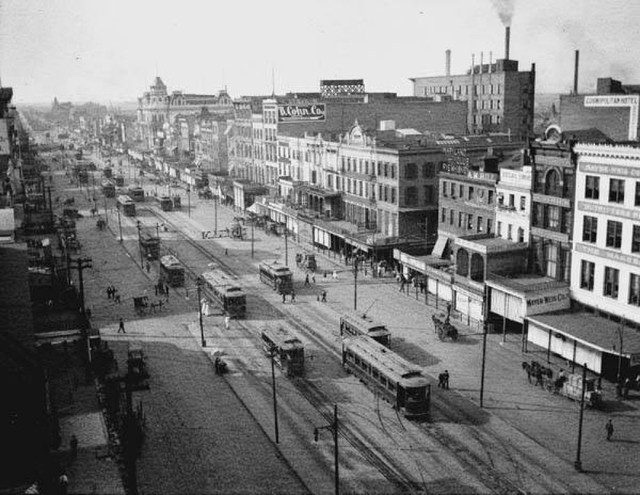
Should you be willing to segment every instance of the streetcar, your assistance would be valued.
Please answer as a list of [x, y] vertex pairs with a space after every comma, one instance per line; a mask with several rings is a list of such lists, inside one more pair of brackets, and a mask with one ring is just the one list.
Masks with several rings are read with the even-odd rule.
[[382, 324], [373, 320], [370, 316], [362, 313], [351, 312], [340, 316], [340, 332], [341, 336], [345, 337], [362, 335], [366, 335], [385, 346], [390, 348], [390, 340], [391, 332]]
[[108, 198], [114, 198], [116, 193], [114, 183], [108, 180], [104, 180], [101, 185], [103, 195]]
[[150, 261], [159, 259], [160, 243], [160, 239], [158, 236], [146, 231], [141, 231], [139, 238], [140, 249], [144, 258]]
[[135, 216], [136, 214], [135, 202], [127, 195], [120, 195], [117, 199], [117, 208], [126, 216]]
[[202, 274], [202, 278], [204, 282], [203, 289], [205, 295], [209, 301], [217, 303], [230, 317], [243, 318], [246, 314], [246, 293], [228, 276], [218, 271], [207, 271]]
[[173, 203], [172, 199], [168, 196], [161, 196], [163, 197], [158, 197], [158, 202], [163, 212], [164, 211], [172, 211], [173, 207]]
[[409, 362], [378, 342], [364, 335], [344, 339], [342, 345], [342, 366], [356, 376], [375, 392], [379, 394], [393, 405], [396, 410], [401, 411], [406, 418], [415, 419], [427, 416], [429, 411], [431, 390], [429, 381], [422, 373], [421, 368]]
[[277, 260], [271, 262], [265, 261], [260, 263], [259, 268], [259, 272], [260, 280], [281, 294], [290, 294], [293, 290], [293, 273], [287, 266], [280, 264]]
[[165, 255], [160, 260], [160, 278], [163, 284], [167, 284], [172, 287], [180, 287], [184, 286], [184, 268], [177, 258], [172, 255]]
[[143, 202], [145, 197], [145, 193], [143, 188], [138, 186], [129, 187], [128, 194], [134, 202]]
[[110, 179], [112, 178], [112, 169], [109, 167], [105, 167], [103, 170], [103, 174], [105, 178]]
[[261, 334], [264, 352], [268, 356], [273, 356], [274, 361], [289, 377], [296, 376], [302, 376], [304, 373], [304, 346], [300, 340], [285, 329], [281, 328], [275, 329], [264, 329]]
[[122, 176], [115, 176], [114, 178], [116, 186], [119, 187], [123, 187], [124, 185], [124, 177]]

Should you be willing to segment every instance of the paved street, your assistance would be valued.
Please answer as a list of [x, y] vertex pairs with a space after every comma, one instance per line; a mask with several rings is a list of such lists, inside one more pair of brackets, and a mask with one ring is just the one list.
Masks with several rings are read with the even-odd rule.
[[[506, 453], [512, 445], [519, 451], [511, 469], [521, 463], [523, 452], [548, 470], [548, 476], [563, 480], [577, 492], [636, 492], [639, 445], [637, 398], [622, 402], [613, 399], [611, 386], [605, 388], [607, 407], [605, 411], [586, 410], [581, 457], [586, 474], [576, 473], [572, 465], [576, 455], [578, 411], [576, 403], [528, 384], [520, 362], [534, 358], [543, 361], [547, 356], [533, 353], [521, 355], [520, 335], [508, 335], [504, 344], [501, 335], [488, 336], [484, 410], [478, 408], [482, 342], [480, 336], [472, 334], [461, 322], [453, 321], [465, 336], [457, 343], [438, 341], [429, 318], [436, 308], [424, 304], [423, 295], [401, 293], [393, 279], [359, 278], [358, 308], [387, 323], [392, 333], [392, 348], [423, 367], [433, 379], [446, 367], [451, 373], [452, 390], [445, 393], [434, 387], [433, 405], [446, 411], [458, 407], [463, 416], [481, 421], [484, 430], [492, 433]], [[118, 244], [117, 218], [111, 213], [109, 231], [98, 233], [91, 219], [80, 221], [85, 252], [95, 260], [91, 283], [86, 282], [88, 303], [93, 311], [95, 322], [123, 359], [127, 341], [141, 341], [148, 354], [153, 379], [151, 391], [139, 393], [148, 418], [149, 434], [139, 466], [140, 489], [151, 493], [159, 484], [167, 492], [180, 492], [185, 483], [199, 491], [215, 491], [238, 478], [245, 468], [234, 465], [226, 478], [215, 467], [241, 455], [251, 467], [257, 459], [235, 441], [221, 439], [219, 425], [241, 425], [242, 437], [263, 439], [261, 463], [267, 458], [279, 459], [276, 446], [268, 437], [266, 423], [261, 429], [249, 415], [242, 419], [243, 408], [224, 381], [212, 373], [211, 362], [199, 348], [194, 297], [186, 300], [181, 290], [169, 296], [169, 317], [135, 318], [130, 298], [154, 289], [155, 267], [148, 274], [137, 267], [137, 231], [130, 219], [123, 222], [123, 245]], [[297, 303], [286, 307], [292, 318], [324, 318], [335, 333], [339, 314], [353, 307], [353, 278], [346, 267], [320, 255], [320, 269], [339, 270], [338, 279], [317, 277], [315, 288], [302, 288], [303, 274], [296, 269]], [[251, 242], [224, 238], [209, 241], [221, 255], [227, 248], [230, 256], [224, 261], [237, 270], [249, 267], [264, 255], [284, 257], [284, 239], [266, 235], [258, 228], [255, 232], [256, 259], [251, 261]], [[193, 198], [190, 218], [186, 211], [175, 213], [195, 237], [202, 230], [213, 230], [213, 203]], [[474, 434], [475, 424], [444, 422], [436, 414], [432, 419], [435, 428], [467, 442]], [[305, 488], [290, 470], [291, 460], [268, 469], [284, 470], [281, 480], [289, 480], [279, 490], [295, 492]], [[324, 473], [310, 491], [321, 493], [331, 491], [331, 472], [326, 465]], [[218, 229], [224, 228], [237, 213], [221, 206], [218, 210]], [[104, 290], [113, 283], [124, 296], [121, 306], [109, 301]], [[617, 429], [613, 442], [605, 442], [604, 423], [611, 416]], [[205, 323], [208, 341], [219, 331], [219, 322], [213, 317]], [[246, 487], [258, 488], [263, 471], [248, 469], [257, 476], [246, 479]], [[118, 317], [126, 319], [127, 336], [115, 335]], [[316, 300], [320, 288], [328, 290], [328, 303], [323, 305]], [[298, 246], [289, 238], [288, 255], [291, 266]], [[296, 447], [279, 447], [286, 456], [296, 455]], [[207, 421], [212, 417], [230, 420]]]

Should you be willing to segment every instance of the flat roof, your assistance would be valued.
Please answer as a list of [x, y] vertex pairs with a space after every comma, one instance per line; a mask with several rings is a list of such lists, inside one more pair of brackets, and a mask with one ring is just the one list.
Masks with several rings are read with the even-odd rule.
[[589, 346], [608, 353], [618, 354], [618, 349], [620, 340], [619, 331], [622, 327], [623, 341], [622, 355], [628, 357], [632, 354], [640, 353], [640, 334], [634, 328], [626, 328], [619, 323], [588, 312], [559, 311], [552, 313], [527, 317], [528, 320], [578, 341]]
[[454, 244], [473, 248], [479, 252], [488, 253], [516, 251], [520, 251], [528, 248], [527, 243], [518, 243], [504, 239], [500, 237], [488, 237], [476, 239], [466, 239], [461, 237], [454, 239]]
[[491, 273], [485, 282], [492, 287], [503, 287], [524, 294], [537, 291], [553, 289], [563, 287], [567, 287], [567, 283], [545, 276], [541, 276], [533, 274], [515, 274], [508, 277]]

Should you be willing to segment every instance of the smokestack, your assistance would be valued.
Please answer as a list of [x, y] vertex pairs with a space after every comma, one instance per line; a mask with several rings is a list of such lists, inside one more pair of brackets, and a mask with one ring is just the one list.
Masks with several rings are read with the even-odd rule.
[[510, 27], [508, 26], [506, 27], [505, 28], [505, 59], [509, 61], [510, 51]]
[[575, 50], [575, 58], [574, 75], [574, 79], [573, 94], [576, 95], [578, 94], [578, 83], [579, 61], [579, 50]]
[[446, 59], [445, 72], [446, 76], [450, 76], [451, 66], [451, 50], [449, 49], [447, 49], [445, 53], [446, 55]]

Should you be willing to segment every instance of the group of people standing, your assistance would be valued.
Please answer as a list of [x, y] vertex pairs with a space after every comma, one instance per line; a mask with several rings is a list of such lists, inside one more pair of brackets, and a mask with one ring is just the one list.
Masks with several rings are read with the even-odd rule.
[[116, 287], [112, 285], [109, 285], [106, 290], [108, 299], [112, 300], [116, 303], [121, 303], [121, 297]]

